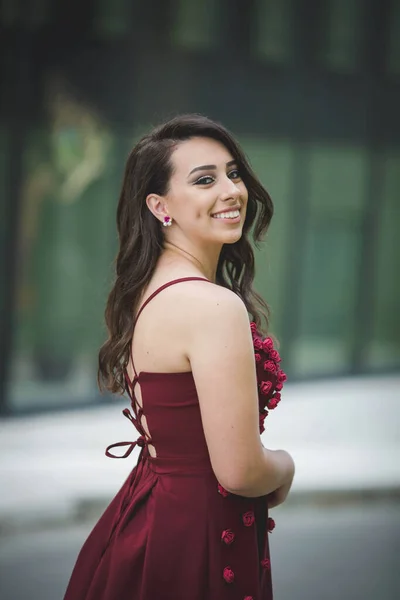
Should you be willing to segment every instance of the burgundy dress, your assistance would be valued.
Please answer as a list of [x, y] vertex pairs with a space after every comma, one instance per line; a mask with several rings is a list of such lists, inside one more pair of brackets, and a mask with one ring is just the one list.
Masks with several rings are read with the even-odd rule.
[[[142, 449], [137, 464], [90, 534], [79, 554], [65, 595], [64, 600], [271, 600], [272, 594], [268, 534], [274, 523], [269, 519], [266, 497], [248, 498], [228, 493], [218, 482], [213, 472], [203, 431], [198, 399], [192, 373], [152, 373], [135, 371], [133, 382], [126, 376], [133, 414], [127, 409], [123, 411], [140, 433], [137, 442], [121, 442], [108, 447], [105, 454], [114, 446], [128, 446], [124, 459], [137, 444]], [[274, 408], [279, 401], [284, 376], [279, 368], [279, 355], [268, 356], [274, 352], [271, 342], [260, 337], [251, 323], [256, 355], [260, 403], [260, 431], [269, 408]], [[189, 277], [169, 282], [151, 295], [140, 310], [138, 316], [152, 298], [169, 285], [202, 278]], [[141, 387], [143, 411], [135, 399], [134, 390], [136, 383]], [[151, 439], [147, 436], [140, 421], [145, 414]], [[150, 441], [157, 450], [157, 458], [149, 456], [148, 447]]]

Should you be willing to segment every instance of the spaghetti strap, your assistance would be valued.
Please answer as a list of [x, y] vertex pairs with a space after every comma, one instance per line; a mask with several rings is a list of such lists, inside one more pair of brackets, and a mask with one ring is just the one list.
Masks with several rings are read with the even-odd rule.
[[172, 285], [185, 281], [190, 281], [197, 280], [206, 281], [211, 283], [209, 279], [198, 277], [186, 277], [170, 281], [164, 284], [158, 288], [148, 297], [139, 310], [135, 320], [135, 325], [140, 315], [149, 302], [157, 295], [166, 288]]
[[[197, 280], [212, 283], [211, 281], [205, 278], [199, 277], [185, 277], [169, 281], [158, 288], [147, 298], [139, 310], [136, 316], [134, 323], [134, 328], [136, 324], [139, 317], [144, 309], [152, 299], [162, 291], [170, 286], [181, 282], [188, 281], [195, 281]], [[132, 343], [130, 356], [134, 373], [136, 378], [138, 376], [134, 364], [132, 350]], [[133, 386], [133, 381], [132, 383], [129, 377], [126, 372], [126, 376], [131, 387]]]

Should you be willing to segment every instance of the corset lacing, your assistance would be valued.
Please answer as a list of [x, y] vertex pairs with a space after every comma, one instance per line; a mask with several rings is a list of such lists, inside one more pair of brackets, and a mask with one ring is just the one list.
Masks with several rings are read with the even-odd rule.
[[[123, 441], [112, 444], [107, 447], [105, 451], [106, 456], [113, 458], [127, 458], [135, 448], [137, 446], [142, 448], [139, 458], [139, 462], [142, 458], [145, 447], [148, 453], [148, 445], [152, 443], [152, 440], [147, 435], [141, 422], [143, 411], [142, 407], [138, 405], [134, 395], [134, 387], [138, 380], [138, 376], [136, 374], [131, 381], [125, 372], [126, 389], [131, 400], [131, 406], [134, 416], [128, 408], [123, 409], [122, 414], [130, 420], [140, 435], [136, 441]], [[124, 447], [129, 446], [123, 455], [115, 455], [110, 452], [111, 448]]]

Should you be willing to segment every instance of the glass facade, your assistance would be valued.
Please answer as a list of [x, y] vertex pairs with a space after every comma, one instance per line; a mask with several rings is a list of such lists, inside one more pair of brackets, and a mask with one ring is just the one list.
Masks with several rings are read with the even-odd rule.
[[245, 10], [239, 0], [175, 1], [136, 2], [99, 0], [80, 12], [63, 0], [56, 4], [37, 0], [23, 14], [14, 2], [1, 3], [0, 77], [7, 89], [0, 94], [0, 146], [1, 242], [5, 260], [1, 268], [1, 355], [4, 362], [1, 403], [2, 411], [49, 409], [99, 401], [96, 385], [97, 351], [105, 336], [103, 312], [111, 281], [116, 248], [115, 213], [123, 167], [128, 151], [142, 132], [164, 118], [182, 111], [202, 112], [221, 121], [234, 131], [275, 202], [275, 215], [264, 246], [256, 252], [257, 268], [256, 286], [271, 306], [271, 328], [280, 341], [286, 370], [292, 379], [380, 372], [400, 368], [400, 327], [396, 312], [400, 303], [400, 252], [396, 237], [400, 226], [400, 129], [397, 117], [400, 94], [398, 71], [398, 3], [327, 0], [323, 3], [259, 0]]
[[95, 393], [96, 354], [104, 336], [102, 321], [104, 302], [110, 282], [111, 265], [115, 251], [115, 211], [118, 182], [113, 172], [113, 153], [112, 138], [106, 126], [86, 107], [58, 91], [55, 97], [51, 98], [52, 118], [47, 129], [34, 129], [29, 132], [24, 154], [19, 227], [19, 263], [16, 302], [16, 326], [14, 330], [10, 396], [13, 406], [20, 407], [37, 402], [53, 401], [55, 395], [85, 400]]

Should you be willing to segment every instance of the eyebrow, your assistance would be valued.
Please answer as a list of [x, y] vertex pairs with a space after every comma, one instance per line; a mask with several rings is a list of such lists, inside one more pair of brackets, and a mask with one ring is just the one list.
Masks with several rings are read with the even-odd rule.
[[[203, 165], [201, 166], [195, 167], [189, 174], [189, 176], [195, 172], [205, 170], [216, 170], [218, 166], [214, 165]], [[228, 167], [238, 164], [236, 160], [232, 160], [226, 163], [227, 168]]]

